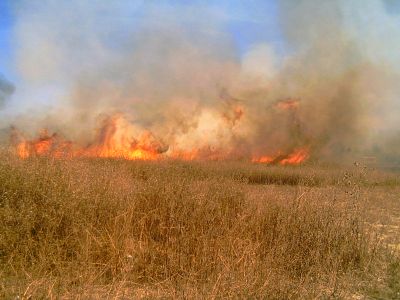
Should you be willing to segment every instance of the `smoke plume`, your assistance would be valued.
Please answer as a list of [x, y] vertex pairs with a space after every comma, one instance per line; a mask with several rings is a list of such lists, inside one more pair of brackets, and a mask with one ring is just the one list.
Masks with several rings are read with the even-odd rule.
[[136, 139], [149, 133], [163, 153], [192, 153], [205, 158], [254, 158], [287, 156], [297, 149], [307, 149], [314, 158], [332, 160], [358, 159], [368, 154], [383, 157], [396, 156], [399, 135], [398, 122], [400, 86], [396, 83], [400, 80], [400, 16], [388, 13], [388, 7], [382, 0], [360, 1], [347, 1], [285, 0], [279, 1], [279, 22], [285, 45], [284, 54], [266, 41], [252, 46], [246, 53], [239, 53], [232, 35], [227, 29], [228, 16], [216, 8], [197, 4], [187, 5], [149, 4], [139, 1], [45, 1], [39, 2], [21, 1], [15, 6], [17, 18], [15, 33], [18, 47], [17, 58], [23, 87], [9, 121], [29, 135], [45, 127], [81, 145], [90, 146], [104, 139], [102, 132], [117, 115], [124, 119], [113, 132], [123, 128], [124, 132], [118, 139], [119, 144], [128, 136]]

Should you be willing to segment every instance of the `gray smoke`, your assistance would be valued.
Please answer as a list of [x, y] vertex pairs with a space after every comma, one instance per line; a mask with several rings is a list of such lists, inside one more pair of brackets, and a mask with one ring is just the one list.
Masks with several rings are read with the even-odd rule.
[[4, 105], [5, 101], [14, 93], [15, 89], [14, 85], [10, 82], [3, 76], [0, 73], [0, 108]]
[[[81, 143], [90, 142], [99, 120], [108, 115], [122, 112], [136, 133], [147, 129], [166, 144], [185, 149], [203, 147], [236, 149], [245, 156], [284, 153], [305, 145], [310, 146], [315, 157], [335, 160], [356, 159], [371, 154], [383, 157], [398, 155], [399, 118], [400, 40], [400, 16], [389, 12], [390, 2], [378, 0], [361, 1], [327, 0], [279, 0], [279, 20], [287, 53], [276, 53], [272, 45], [265, 43], [255, 45], [244, 55], [239, 54], [231, 35], [226, 29], [226, 17], [217, 10], [200, 4], [175, 6], [147, 4], [142, 1], [58, 1], [46, 0], [34, 5], [29, 1], [20, 1], [16, 7], [18, 19], [15, 33], [18, 43], [17, 62], [26, 89], [18, 98], [20, 117], [11, 120], [24, 130], [33, 132], [42, 127], [47, 127]], [[299, 101], [299, 107], [294, 110], [282, 111], [275, 104], [289, 99]], [[244, 110], [243, 117], [238, 121], [234, 111], [238, 106]], [[34, 96], [28, 91], [45, 90], [50, 86], [50, 92]]]

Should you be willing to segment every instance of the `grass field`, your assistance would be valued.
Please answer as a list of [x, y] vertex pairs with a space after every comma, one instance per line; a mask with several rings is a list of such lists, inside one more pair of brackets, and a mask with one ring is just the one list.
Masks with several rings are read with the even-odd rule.
[[283, 167], [234, 162], [183, 162], [171, 161], [151, 162], [97, 159], [56, 160], [34, 158], [22, 160], [3, 154], [0, 163], [0, 299], [22, 299], [61, 298], [65, 299], [198, 298], [331, 299], [400, 299], [400, 176], [359, 166], [343, 167], [310, 164], [297, 167]]

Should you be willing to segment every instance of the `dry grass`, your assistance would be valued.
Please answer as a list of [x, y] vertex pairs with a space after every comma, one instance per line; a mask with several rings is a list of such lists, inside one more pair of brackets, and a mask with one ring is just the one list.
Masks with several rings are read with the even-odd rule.
[[134, 162], [114, 160], [65, 160], [31, 159], [22, 161], [3, 154], [0, 167], [0, 298], [81, 298], [224, 298], [228, 297], [282, 299], [327, 298], [348, 298], [366, 295], [373, 297], [395, 297], [400, 289], [396, 272], [398, 265], [395, 253], [389, 254], [390, 249], [367, 221], [375, 216], [371, 213], [372, 204], [380, 206], [371, 196], [377, 190], [387, 195], [395, 195], [399, 190], [399, 180], [397, 176], [355, 167], [347, 170], [324, 166], [307, 166], [296, 168], [286, 168], [240, 163], [213, 162], [205, 163], [159, 162]]

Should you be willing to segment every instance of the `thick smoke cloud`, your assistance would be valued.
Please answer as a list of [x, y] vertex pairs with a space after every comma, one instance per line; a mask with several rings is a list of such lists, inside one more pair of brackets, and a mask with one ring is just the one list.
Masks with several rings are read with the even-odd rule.
[[306, 93], [302, 98], [309, 103], [309, 108], [304, 110], [304, 118], [316, 120], [304, 123], [312, 126], [311, 131], [320, 130], [316, 134], [322, 138], [323, 151], [342, 155], [344, 151], [361, 151], [365, 153], [384, 156], [386, 152], [393, 152], [393, 147], [384, 141], [398, 139], [399, 134], [400, 88], [396, 83], [400, 78], [400, 54], [397, 50], [400, 46], [400, 14], [390, 14], [384, 2], [379, 0], [365, 1], [317, 1], [306, 0], [296, 1], [282, 0], [280, 8], [282, 24], [289, 44], [295, 51], [296, 67], [284, 72], [285, 75], [289, 74], [289, 84], [301, 90], [294, 92], [300, 95]]
[[[367, 154], [386, 156], [397, 152], [394, 147], [398, 133], [400, 54], [400, 17], [387, 11], [387, 5], [381, 0], [360, 1], [302, 0], [279, 0], [279, 20], [288, 53], [277, 53], [272, 46], [265, 42], [252, 46], [246, 54], [238, 53], [231, 35], [225, 28], [230, 18], [217, 9], [200, 5], [154, 5], [139, 1], [74, 1], [62, 2], [48, 0], [33, 4], [29, 1], [22, 1], [16, 6], [17, 22], [16, 31], [18, 67], [30, 98], [21, 95], [18, 101], [25, 110], [17, 112], [23, 115], [11, 121], [30, 134], [44, 126], [80, 143], [89, 143], [97, 126], [104, 116], [120, 113], [124, 115], [134, 135], [148, 129], [167, 146], [188, 150], [195, 148], [223, 149], [245, 157], [277, 153], [287, 153], [298, 147], [310, 147], [314, 157], [333, 160], [356, 159]], [[31, 97], [29, 91], [44, 90], [50, 86], [54, 93]], [[278, 102], [299, 102], [294, 109], [280, 109]]]

